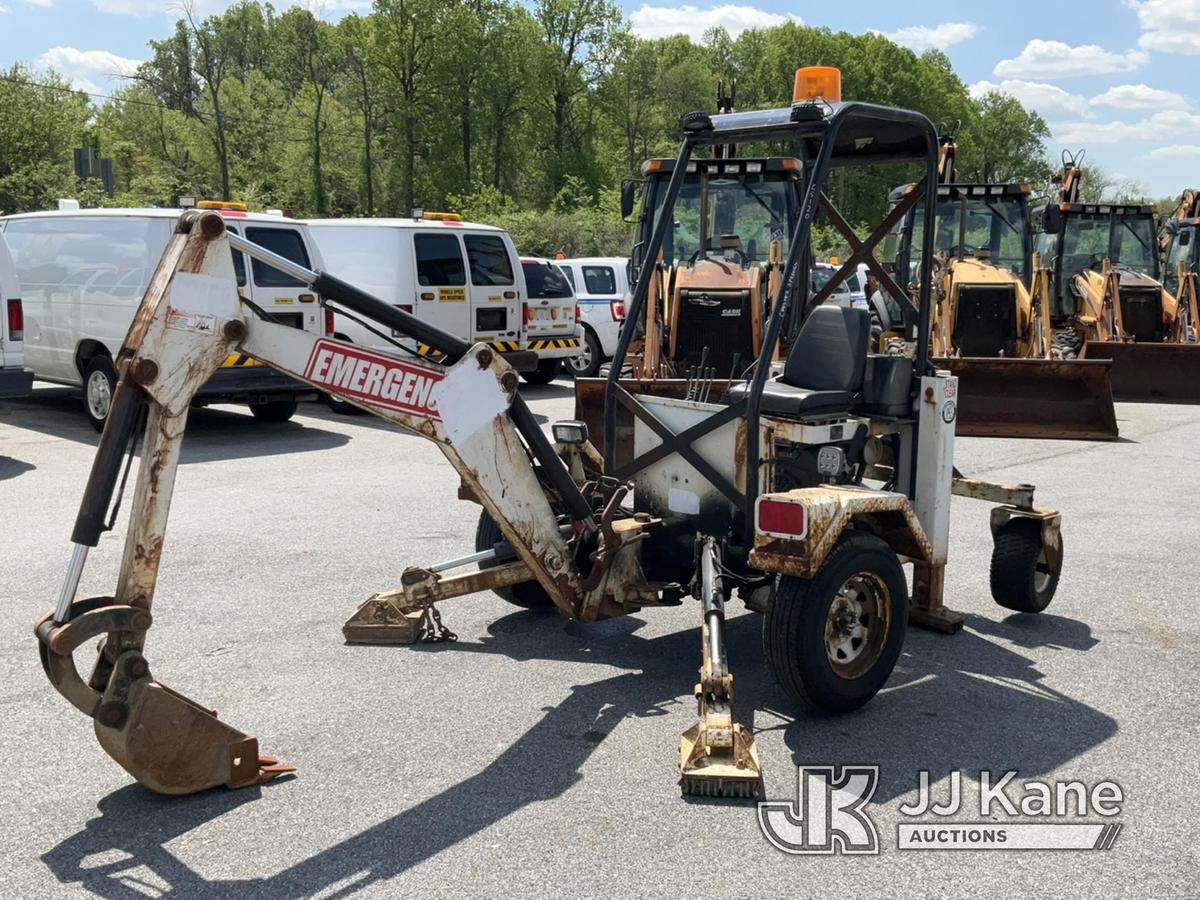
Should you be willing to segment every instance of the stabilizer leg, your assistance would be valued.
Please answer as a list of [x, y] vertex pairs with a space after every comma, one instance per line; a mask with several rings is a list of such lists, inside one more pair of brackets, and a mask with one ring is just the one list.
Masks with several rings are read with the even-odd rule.
[[702, 664], [699, 683], [695, 687], [699, 721], [682, 735], [680, 749], [680, 784], [683, 795], [747, 798], [760, 797], [764, 790], [757, 748], [752, 734], [733, 720], [733, 677], [729, 670], [724, 641], [724, 592], [718, 572], [719, 552], [713, 538], [705, 535], [697, 544], [700, 559], [696, 593], [703, 607], [702, 640]]

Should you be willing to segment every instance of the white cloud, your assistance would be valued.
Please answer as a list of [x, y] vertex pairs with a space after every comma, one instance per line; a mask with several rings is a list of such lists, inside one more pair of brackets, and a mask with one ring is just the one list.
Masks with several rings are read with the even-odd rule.
[[696, 41], [701, 40], [705, 31], [715, 27], [724, 27], [732, 37], [747, 29], [779, 25], [789, 21], [802, 24], [803, 20], [798, 15], [773, 13], [746, 5], [725, 4], [704, 9], [688, 4], [673, 7], [644, 4], [629, 16], [633, 32], [642, 38], [655, 39], [683, 33]]
[[1092, 104], [1127, 109], [1187, 109], [1191, 103], [1179, 93], [1151, 87], [1145, 84], [1126, 84], [1115, 86], [1091, 99]]
[[1160, 141], [1200, 132], [1200, 115], [1170, 111], [1161, 111], [1139, 121], [1130, 123], [1115, 121], [1104, 122], [1094, 121], [1081, 121], [1064, 124], [1053, 129], [1055, 141], [1073, 145], [1110, 144], [1152, 140]]
[[932, 26], [914, 26], [904, 27], [891, 32], [873, 31], [886, 37], [895, 43], [918, 52], [934, 49], [944, 49], [954, 44], [973, 38], [981, 29], [977, 24], [966, 22], [947, 22]]
[[38, 68], [52, 68], [69, 80], [74, 88], [93, 93], [108, 93], [111, 88], [119, 86], [122, 76], [129, 76], [135, 73], [141, 61], [120, 56], [105, 50], [81, 50], [71, 47], [57, 46], [43, 53], [36, 61]]
[[1067, 91], [1053, 84], [1015, 79], [1005, 79], [998, 83], [984, 80], [972, 84], [969, 88], [972, 97], [978, 98], [993, 90], [1013, 96], [1025, 106], [1033, 109], [1044, 117], [1079, 116], [1084, 115], [1088, 104], [1087, 98]]
[[47, 8], [53, 6], [53, 0], [24, 0], [28, 4], [44, 8]]
[[1184, 145], [1169, 145], [1157, 148], [1147, 154], [1147, 158], [1155, 160], [1200, 157], [1200, 145], [1192, 144]]
[[[160, 0], [92, 0], [94, 6], [99, 12], [116, 15], [148, 16], [155, 14], [170, 14], [173, 6]], [[181, 12], [177, 7], [175, 12]]]
[[1138, 44], [1144, 49], [1192, 55], [1200, 54], [1200, 0], [1127, 0], [1127, 5], [1136, 12], [1142, 31]]
[[1051, 79], [1085, 75], [1097, 75], [1128, 71], [1138, 68], [1148, 60], [1148, 54], [1139, 50], [1131, 50], [1120, 53], [1108, 51], [1097, 45], [1072, 46], [1062, 42], [1032, 39], [1017, 57], [1000, 61], [994, 68], [994, 74], [1008, 78], [1034, 78]]

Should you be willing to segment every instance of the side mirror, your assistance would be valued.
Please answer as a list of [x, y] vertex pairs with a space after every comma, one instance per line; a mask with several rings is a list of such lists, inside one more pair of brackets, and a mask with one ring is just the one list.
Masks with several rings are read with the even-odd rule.
[[1043, 208], [1041, 218], [1041, 228], [1044, 233], [1053, 234], [1057, 234], [1061, 231], [1063, 218], [1061, 211], [1058, 206], [1050, 204]]
[[621, 213], [623, 220], [628, 220], [632, 214], [634, 209], [637, 191], [638, 187], [642, 182], [636, 179], [627, 179], [622, 182], [620, 195]]

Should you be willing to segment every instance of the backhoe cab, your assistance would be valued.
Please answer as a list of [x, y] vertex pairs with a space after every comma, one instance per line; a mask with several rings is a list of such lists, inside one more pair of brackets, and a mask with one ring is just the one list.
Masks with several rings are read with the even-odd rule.
[[1154, 206], [1142, 204], [1081, 202], [1079, 191], [1082, 175], [1082, 152], [1073, 156], [1064, 152], [1059, 202], [1034, 210], [1039, 225], [1038, 250], [1051, 266], [1051, 319], [1060, 324], [1059, 335], [1065, 355], [1112, 361], [1112, 392], [1116, 400], [1188, 403], [1200, 403], [1200, 348], [1195, 345], [1197, 306], [1195, 274], [1177, 257], [1172, 294], [1161, 271]]
[[[957, 142], [953, 136], [940, 137], [933, 271], [935, 300], [932, 324], [932, 352], [938, 365], [960, 377], [958, 435], [1028, 438], [1115, 439], [1118, 433], [1108, 374], [1110, 363], [1099, 360], [1065, 363], [1054, 353], [1049, 300], [1050, 277], [1039, 254], [1033, 252], [1027, 183], [970, 183], [959, 180], [955, 164]], [[924, 232], [923, 211], [919, 206], [901, 220], [892, 238], [897, 279], [908, 285], [918, 276], [913, 247]], [[886, 333], [892, 327], [890, 306], [879, 293], [871, 301]], [[916, 185], [901, 185], [888, 196], [894, 209]]]
[[[724, 638], [726, 607], [735, 592], [763, 617], [764, 658], [772, 675], [795, 701], [833, 712], [856, 710], [880, 691], [896, 663], [909, 622], [953, 633], [964, 619], [942, 605], [952, 493], [993, 502], [992, 596], [1007, 608], [1037, 613], [1051, 601], [1063, 562], [1058, 512], [1035, 506], [1031, 485], [1003, 486], [959, 478], [952, 463], [958, 380], [930, 364], [930, 266], [922, 266], [917, 303], [891, 280], [873, 254], [881, 238], [922, 194], [914, 193], [864, 240], [854, 235], [825, 194], [834, 167], [909, 164], [936, 179], [936, 134], [919, 112], [841, 101], [836, 69], [799, 69], [794, 101], [782, 109], [683, 118], [681, 144], [645, 254], [659, 258], [696, 150], [765, 140], [792, 147], [809, 175], [789, 230], [793, 237], [750, 374], [715, 392], [710, 378], [690, 397], [657, 396], [619, 379], [637, 329], [623, 330], [605, 387], [601, 438], [616, 433], [619, 408], [629, 415], [627, 440], [607, 439], [600, 454], [580, 421], [554, 423], [552, 446], [523, 401], [511, 360], [482, 345], [472, 346], [326, 273], [308, 271], [226, 231], [220, 215], [187, 214], [160, 263], [117, 361], [120, 379], [72, 535], [72, 554], [58, 604], [35, 625], [44, 669], [57, 690], [91, 719], [101, 746], [141, 783], [166, 794], [261, 783], [287, 768], [258, 753], [257, 741], [155, 680], [143, 651], [188, 409], [197, 389], [230, 352], [242, 352], [436, 443], [461, 478], [461, 496], [482, 505], [475, 554], [403, 571], [398, 588], [370, 597], [343, 627], [347, 639], [402, 643], [453, 638], [434, 604], [488, 588], [523, 606], [544, 605], [585, 623], [696, 599], [701, 630], [696, 722], [679, 739], [679, 780], [685, 794], [747, 797], [763, 792], [755, 737], [735, 717], [732, 663]], [[824, 209], [854, 248], [835, 279], [865, 262], [904, 309], [901, 356], [871, 353], [867, 311], [816, 304], [806, 313], [785, 360], [773, 359], [798, 285], [808, 283], [807, 247], [816, 210]], [[238, 299], [231, 246], [309, 283], [328, 305], [374, 321], [400, 345], [422, 342], [444, 354], [440, 364], [305, 334], [272, 321]], [[141, 436], [142, 448], [121, 568], [112, 596], [76, 596], [87, 555], [105, 528], [124, 464]], [[629, 320], [645, 326], [654, 271], [644, 266], [630, 302]], [[104, 641], [90, 676], [79, 675], [72, 653], [101, 635]], [[932, 260], [932, 233], [920, 256]], [[913, 566], [911, 596], [903, 569]]]

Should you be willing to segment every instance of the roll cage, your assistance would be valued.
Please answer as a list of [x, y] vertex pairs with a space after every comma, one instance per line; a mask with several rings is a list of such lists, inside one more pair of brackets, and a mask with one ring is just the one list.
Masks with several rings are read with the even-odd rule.
[[[605, 470], [622, 480], [675, 452], [697, 469], [742, 512], [742, 527], [750, 538], [760, 481], [760, 402], [775, 350], [800, 287], [806, 300], [802, 312], [819, 304], [863, 262], [901, 306], [906, 334], [915, 344], [913, 391], [919, 389], [920, 377], [930, 373], [930, 267], [921, 266], [916, 303], [875, 257], [875, 247], [918, 202], [924, 202], [925, 222], [934, 220], [936, 192], [921, 187], [938, 182], [938, 141], [935, 126], [922, 113], [860, 102], [828, 102], [817, 99], [775, 109], [715, 115], [691, 113], [680, 122], [685, 135], [672, 169], [663, 204], [641, 258], [657, 259], [693, 152], [699, 148], [764, 141], [790, 145], [803, 168], [803, 193], [779, 291], [771, 301], [770, 316], [745, 399], [738, 400], [676, 435], [620, 383], [620, 374], [637, 327], [622, 329], [604, 392], [604, 433], [616, 435], [617, 405], [623, 405], [659, 435], [661, 445], [619, 466], [616, 440], [605, 439]], [[886, 214], [867, 240], [860, 240], [824, 190], [830, 171], [840, 167], [925, 162], [925, 178]], [[736, 418], [746, 419], [746, 487], [743, 493], [713, 469], [693, 448], [698, 439]], [[812, 220], [822, 212], [852, 248], [850, 254], [824, 288], [808, 298]], [[642, 266], [632, 296], [626, 320], [642, 324], [653, 267]], [[934, 229], [925, 228], [921, 252], [924, 259], [932, 257]], [[911, 499], [915, 485], [916, 454], [910, 454], [906, 491]]]

